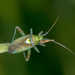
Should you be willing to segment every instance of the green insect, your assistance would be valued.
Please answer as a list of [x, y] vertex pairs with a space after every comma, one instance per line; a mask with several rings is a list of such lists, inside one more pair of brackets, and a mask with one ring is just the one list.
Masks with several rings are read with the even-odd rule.
[[[57, 42], [52, 39], [48, 39], [43, 37], [43, 36], [47, 35], [54, 26], [56, 23], [60, 15], [60, 13], [56, 20], [52, 26], [48, 31], [48, 33], [47, 31], [44, 35], [42, 30], [38, 35], [33, 35], [32, 27], [30, 30], [30, 34], [26, 35], [25, 34], [21, 29], [22, 28], [20, 28], [17, 26], [16, 26], [13, 38], [12, 37], [12, 42], [10, 43], [6, 43], [0, 44], [0, 53], [8, 52], [13, 54], [23, 52], [25, 60], [28, 61], [30, 57], [31, 53], [31, 48], [34, 48], [36, 52], [37, 51], [39, 54], [39, 51], [37, 47], [35, 46], [38, 45], [45, 46], [44, 43], [52, 41], [53, 42], [65, 48], [73, 54], [75, 55], [72, 51], [63, 45]], [[23, 37], [18, 38], [14, 40], [16, 33], [16, 29], [19, 31], [22, 36]], [[27, 56], [26, 58], [25, 54], [25, 51], [28, 51]]]

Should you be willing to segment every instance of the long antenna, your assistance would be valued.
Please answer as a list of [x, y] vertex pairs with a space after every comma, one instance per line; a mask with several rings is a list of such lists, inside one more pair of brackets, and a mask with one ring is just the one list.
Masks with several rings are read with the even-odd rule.
[[57, 18], [52, 26], [46, 33], [41, 36], [43, 36], [47, 35], [54, 26], [58, 20], [60, 16], [61, 12], [61, 10]]
[[66, 49], [74, 55], [75, 55], [75, 53], [70, 50], [70, 49], [63, 45], [53, 40], [50, 40], [53, 42], [61, 46]]

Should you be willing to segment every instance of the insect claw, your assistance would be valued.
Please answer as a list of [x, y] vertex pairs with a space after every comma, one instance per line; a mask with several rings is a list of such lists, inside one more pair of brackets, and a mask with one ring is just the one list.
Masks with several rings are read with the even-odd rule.
[[18, 26], [15, 27], [18, 28]]
[[28, 59], [25, 60], [28, 61]]

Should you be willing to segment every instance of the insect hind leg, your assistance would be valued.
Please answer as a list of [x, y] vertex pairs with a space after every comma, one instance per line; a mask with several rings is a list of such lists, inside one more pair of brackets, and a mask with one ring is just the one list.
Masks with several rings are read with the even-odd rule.
[[14, 34], [12, 40], [13, 41], [15, 37], [16, 33], [16, 29], [19, 31], [22, 36], [25, 36], [25, 34], [22, 29], [17, 26], [15, 28]]
[[40, 43], [38, 44], [45, 47], [46, 45], [42, 43]]

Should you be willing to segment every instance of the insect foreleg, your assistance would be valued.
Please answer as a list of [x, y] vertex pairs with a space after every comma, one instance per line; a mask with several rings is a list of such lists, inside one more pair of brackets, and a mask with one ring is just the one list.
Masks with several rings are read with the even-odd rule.
[[16, 29], [19, 31], [22, 36], [25, 36], [25, 34], [22, 30], [22, 29], [17, 26], [15, 28], [14, 34], [12, 40], [13, 41], [15, 37], [16, 33]]

